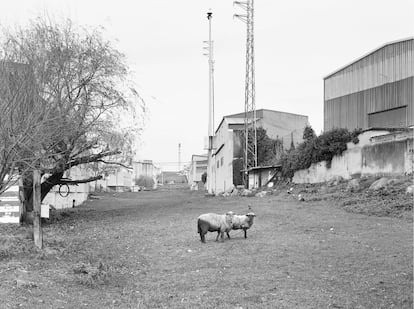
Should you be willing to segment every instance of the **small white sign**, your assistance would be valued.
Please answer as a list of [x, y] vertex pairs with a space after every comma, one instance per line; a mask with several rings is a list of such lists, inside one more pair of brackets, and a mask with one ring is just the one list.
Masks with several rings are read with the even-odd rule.
[[41, 218], [49, 218], [49, 211], [50, 207], [49, 204], [41, 204]]

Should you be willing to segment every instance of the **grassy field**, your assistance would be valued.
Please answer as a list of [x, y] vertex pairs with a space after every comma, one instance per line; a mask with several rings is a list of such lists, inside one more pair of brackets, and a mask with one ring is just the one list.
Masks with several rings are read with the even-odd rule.
[[[33, 247], [29, 227], [0, 226], [0, 308], [413, 308], [413, 238], [412, 221], [402, 217], [382, 217], [351, 213], [328, 200], [318, 199], [302, 202], [285, 193], [258, 198], [241, 198], [205, 197], [202, 193], [176, 188], [166, 188], [158, 191], [131, 193], [104, 194], [80, 207], [63, 213], [60, 220], [44, 226], [45, 250], [39, 251]], [[245, 213], [249, 204], [257, 216], [246, 240], [240, 231], [231, 232], [232, 239], [221, 242], [214, 242], [216, 233], [207, 233], [207, 244], [202, 244], [196, 231], [196, 217], [202, 213], [234, 211], [238, 213]]]

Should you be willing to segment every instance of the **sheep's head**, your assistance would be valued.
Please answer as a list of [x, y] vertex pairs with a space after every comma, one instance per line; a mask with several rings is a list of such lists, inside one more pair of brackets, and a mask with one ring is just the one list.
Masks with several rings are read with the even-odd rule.
[[253, 220], [255, 216], [256, 218], [256, 215], [252, 212], [250, 212], [245, 215], [248, 217], [248, 221], [250, 225], [253, 224]]
[[226, 213], [226, 221], [231, 224], [233, 220], [234, 212], [232, 211], [230, 211]]

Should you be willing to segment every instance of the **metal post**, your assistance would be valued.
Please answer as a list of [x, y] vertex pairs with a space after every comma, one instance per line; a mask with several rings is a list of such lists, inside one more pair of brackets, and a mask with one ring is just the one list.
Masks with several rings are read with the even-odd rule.
[[205, 48], [208, 53], [204, 55], [208, 56], [209, 70], [209, 109], [208, 132], [208, 157], [207, 180], [207, 189], [209, 194], [213, 194], [213, 183], [214, 183], [212, 175], [213, 173], [213, 147], [214, 125], [214, 67], [213, 52], [212, 29], [212, 12], [207, 12], [207, 18], [209, 22], [209, 39], [206, 43], [207, 45]]

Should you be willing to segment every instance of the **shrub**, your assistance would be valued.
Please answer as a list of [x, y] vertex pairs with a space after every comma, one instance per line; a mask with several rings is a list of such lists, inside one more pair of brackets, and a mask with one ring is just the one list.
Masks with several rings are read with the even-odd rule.
[[207, 172], [204, 172], [201, 176], [201, 181], [205, 184], [207, 181]]
[[[283, 152], [283, 142], [281, 139], [277, 138], [274, 139], [268, 136], [265, 128], [259, 127], [256, 129], [257, 149], [257, 165], [262, 166], [275, 164], [280, 157]], [[246, 132], [242, 131], [240, 136], [242, 149], [244, 149], [245, 145], [245, 133]], [[250, 152], [248, 158], [250, 165], [253, 165], [253, 156]], [[249, 137], [249, 143], [254, 141], [250, 139], [253, 134], [252, 129], [249, 129], [250, 132]]]
[[351, 132], [343, 128], [336, 128], [329, 131], [325, 132], [319, 136], [315, 135], [311, 127], [307, 126], [304, 131], [304, 142], [298, 145], [298, 147], [283, 154], [279, 162], [282, 166], [282, 177], [290, 179], [293, 177], [295, 171], [309, 168], [311, 164], [323, 161], [327, 161], [327, 167], [330, 168], [332, 158], [336, 155], [341, 155], [347, 148], [346, 144], [351, 141], [355, 143], [359, 143], [358, 136], [361, 132], [360, 128]]
[[147, 188], [153, 188], [154, 184], [154, 179], [148, 176], [141, 175], [138, 179], [135, 179], [135, 185]]

